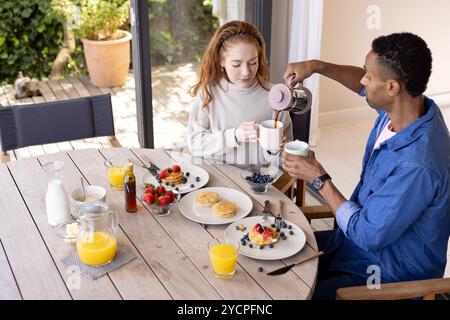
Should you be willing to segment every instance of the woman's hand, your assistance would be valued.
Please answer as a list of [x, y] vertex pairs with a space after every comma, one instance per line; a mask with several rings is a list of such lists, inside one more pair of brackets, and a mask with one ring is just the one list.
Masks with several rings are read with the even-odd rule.
[[257, 140], [258, 133], [257, 132], [257, 126], [254, 121], [249, 121], [251, 122], [244, 122], [239, 125], [239, 126], [235, 131], [235, 136], [237, 141], [240, 142], [256, 142]]

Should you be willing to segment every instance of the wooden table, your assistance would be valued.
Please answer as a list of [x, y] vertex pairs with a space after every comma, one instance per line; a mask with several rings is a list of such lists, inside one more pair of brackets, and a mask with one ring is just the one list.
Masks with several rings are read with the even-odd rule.
[[[261, 265], [267, 272], [312, 254], [318, 249], [311, 227], [295, 204], [272, 186], [264, 196], [251, 193], [246, 183], [240, 177], [240, 169], [227, 165], [216, 165], [206, 162], [199, 165], [208, 171], [210, 178], [208, 185], [233, 188], [248, 194], [254, 203], [251, 215], [260, 214], [266, 198], [273, 202], [279, 199], [284, 199], [283, 217], [300, 226], [306, 234], [307, 244], [298, 254], [285, 260], [263, 261], [239, 256], [235, 278], [227, 281], [216, 279], [210, 266], [206, 245], [211, 238], [223, 236], [226, 225], [203, 228], [200, 224], [187, 219], [176, 208], [168, 217], [153, 216], [142, 203], [138, 204], [138, 213], [125, 212], [123, 191], [114, 191], [109, 188], [104, 163], [105, 157], [118, 156], [124, 161], [136, 154], [146, 154], [159, 168], [174, 163], [188, 163], [193, 160], [184, 154], [167, 152], [160, 150], [115, 148], [111, 149], [96, 149], [74, 150], [14, 161], [0, 167], [0, 295], [0, 299], [250, 299], [309, 299], [312, 295], [317, 272], [318, 258], [295, 267], [284, 275], [272, 277], [257, 271]], [[96, 280], [82, 276], [78, 286], [72, 285], [73, 275], [60, 260], [74, 250], [74, 245], [65, 243], [48, 224], [44, 199], [47, 187], [47, 179], [42, 169], [42, 164], [59, 159], [65, 163], [64, 184], [69, 192], [79, 186], [81, 175], [89, 184], [104, 186], [108, 191], [107, 202], [117, 209], [119, 217], [118, 245], [136, 253], [137, 259], [126, 265]], [[137, 166], [135, 170], [138, 182], [144, 171]], [[142, 195], [142, 188], [137, 192]]]

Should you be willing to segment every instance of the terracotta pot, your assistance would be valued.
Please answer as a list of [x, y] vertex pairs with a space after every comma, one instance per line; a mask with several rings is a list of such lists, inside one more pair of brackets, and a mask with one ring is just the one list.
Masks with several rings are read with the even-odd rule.
[[128, 74], [130, 62], [130, 41], [132, 37], [131, 33], [126, 31], [120, 30], [125, 36], [117, 40], [98, 41], [85, 39], [82, 39], [85, 57], [91, 82], [94, 86], [101, 87], [115, 87], [124, 85]]

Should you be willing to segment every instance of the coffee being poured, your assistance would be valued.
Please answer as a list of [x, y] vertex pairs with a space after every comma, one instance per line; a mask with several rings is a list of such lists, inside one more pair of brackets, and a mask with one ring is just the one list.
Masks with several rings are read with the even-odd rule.
[[295, 114], [302, 114], [307, 112], [310, 110], [312, 102], [312, 96], [310, 91], [306, 88], [305, 88], [301, 82], [299, 83], [291, 89], [290, 85], [292, 81], [295, 77], [294, 73], [288, 78], [284, 84], [277, 84], [272, 87], [268, 95], [268, 99], [270, 105], [274, 111], [274, 128], [276, 128], [279, 115], [280, 111], [286, 111], [291, 112]]

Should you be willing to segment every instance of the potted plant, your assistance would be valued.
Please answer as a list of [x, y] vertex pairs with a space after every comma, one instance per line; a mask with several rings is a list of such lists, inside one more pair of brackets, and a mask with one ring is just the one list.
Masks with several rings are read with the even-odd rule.
[[129, 16], [129, 0], [52, 0], [55, 9], [58, 14], [64, 18], [64, 22], [67, 27], [73, 34], [77, 38], [81, 39], [83, 45], [85, 58], [90, 79], [92, 84], [98, 87], [110, 87], [121, 86], [125, 83], [129, 68], [130, 60], [130, 47], [131, 33], [118, 29], [124, 25]]

